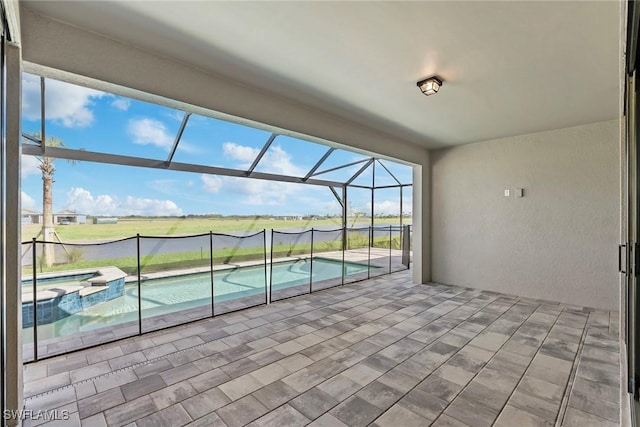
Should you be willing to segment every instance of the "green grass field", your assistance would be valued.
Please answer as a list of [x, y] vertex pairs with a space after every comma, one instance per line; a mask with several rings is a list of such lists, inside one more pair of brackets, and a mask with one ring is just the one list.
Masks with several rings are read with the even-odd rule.
[[[314, 220], [292, 220], [286, 221], [279, 219], [272, 220], [263, 218], [250, 219], [246, 218], [239, 219], [219, 218], [120, 218], [117, 224], [92, 224], [62, 225], [56, 226], [56, 230], [63, 242], [104, 241], [119, 239], [134, 236], [138, 233], [147, 236], [188, 235], [206, 233], [210, 231], [221, 233], [249, 232], [267, 229], [285, 230], [295, 228], [305, 228], [333, 226], [337, 228], [341, 227], [340, 218], [333, 218]], [[23, 224], [22, 229], [22, 241], [29, 241], [38, 235], [42, 225], [32, 224]], [[370, 218], [364, 217], [349, 218], [348, 223], [349, 227], [370, 226]], [[398, 224], [400, 218], [375, 218], [375, 223]], [[411, 224], [411, 218], [403, 218], [403, 224]]]
[[[142, 256], [140, 260], [141, 272], [143, 274], [160, 271], [210, 266], [210, 250], [167, 253]], [[137, 257], [133, 256], [107, 259], [108, 260], [84, 260], [81, 249], [76, 248], [77, 254], [77, 259], [64, 261], [59, 260], [54, 266], [46, 267], [38, 262], [37, 267], [37, 273], [104, 267], [114, 265], [128, 274], [137, 274]], [[259, 247], [235, 248], [221, 248], [214, 251], [214, 261], [215, 265], [252, 260], [262, 260], [265, 255], [263, 246]], [[276, 243], [273, 247], [273, 254], [275, 258], [287, 257], [310, 254], [311, 248], [310, 243], [294, 244]], [[348, 236], [347, 245], [348, 250], [368, 248], [369, 237], [356, 233]], [[342, 247], [342, 240], [315, 243], [313, 249], [315, 254], [325, 252], [340, 251]], [[373, 247], [380, 248], [389, 248], [390, 240], [385, 236], [374, 238]], [[400, 237], [393, 237], [391, 241], [391, 249], [401, 249]], [[22, 271], [24, 275], [29, 276], [33, 271], [31, 266], [25, 266]], [[271, 248], [268, 247], [266, 256], [271, 257]]]

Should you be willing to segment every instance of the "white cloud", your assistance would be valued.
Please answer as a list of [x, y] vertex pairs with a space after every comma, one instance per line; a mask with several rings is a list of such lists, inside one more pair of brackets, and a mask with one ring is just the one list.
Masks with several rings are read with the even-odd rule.
[[117, 207], [115, 200], [110, 195], [100, 195], [94, 198], [90, 192], [80, 187], [73, 187], [67, 194], [66, 209], [70, 209], [84, 214], [111, 215], [115, 214]]
[[[234, 201], [241, 205], [274, 206], [287, 207], [291, 213], [295, 212], [310, 213], [319, 211], [325, 213], [340, 213], [341, 209], [339, 204], [327, 188], [300, 184], [238, 177], [203, 175], [201, 176], [202, 190], [212, 193], [221, 193], [227, 196], [232, 196]], [[258, 170], [284, 175], [297, 176], [303, 176], [307, 171], [295, 165], [290, 155], [280, 145], [272, 145], [259, 164]], [[247, 169], [260, 151], [255, 148], [228, 142], [223, 145], [223, 153], [225, 157], [238, 161], [237, 168]]]
[[172, 147], [174, 138], [169, 134], [165, 125], [161, 122], [157, 120], [149, 118], [143, 118], [141, 119], [133, 119], [129, 121], [128, 128], [128, 132], [133, 138], [134, 143], [142, 145], [153, 145], [168, 150]]
[[[277, 174], [296, 176], [300, 176], [304, 175], [305, 171], [293, 164], [291, 157], [280, 145], [272, 145], [258, 164], [258, 169]], [[230, 142], [223, 143], [223, 155], [228, 158], [242, 162], [235, 166], [244, 169], [249, 168], [259, 153], [259, 149]]]
[[291, 162], [291, 157], [280, 145], [275, 145], [270, 148], [261, 163], [262, 163], [266, 170], [272, 173], [295, 176], [303, 176], [306, 172]]
[[87, 190], [80, 187], [73, 187], [67, 194], [66, 208], [74, 210], [81, 213], [92, 215], [116, 215], [123, 216], [130, 215], [153, 216], [178, 216], [183, 215], [182, 210], [172, 200], [165, 200], [142, 198], [137, 198], [132, 196], [128, 196], [121, 202], [117, 197], [109, 195], [99, 195], [95, 197]]
[[[284, 205], [290, 202], [296, 195], [304, 191], [303, 186], [297, 184], [235, 177], [218, 177], [202, 174], [203, 188], [207, 191], [216, 193], [222, 190], [233, 194], [246, 196], [239, 202], [246, 205]], [[303, 176], [305, 171], [293, 164], [291, 157], [280, 145], [272, 145], [260, 162], [257, 169], [277, 174], [295, 176]], [[223, 145], [223, 156], [239, 162], [235, 167], [242, 169], [248, 169], [259, 153], [259, 149], [226, 141]], [[311, 190], [307, 187], [306, 191]]]
[[[202, 175], [201, 178], [203, 190], [216, 193], [222, 193], [235, 199], [239, 205], [278, 206], [280, 211], [284, 209], [293, 209], [297, 212], [309, 213], [318, 212], [333, 214], [340, 214], [341, 207], [327, 188], [300, 184], [238, 177], [222, 177]], [[259, 164], [257, 170], [283, 175], [303, 177], [308, 170], [296, 165], [288, 152], [277, 144], [271, 146]], [[223, 145], [223, 153], [225, 157], [238, 161], [237, 168], [244, 169], [248, 168], [258, 154], [259, 150], [255, 148], [228, 142]], [[379, 214], [397, 214], [400, 206], [382, 202], [376, 205]]]
[[330, 201], [322, 203], [320, 206], [320, 212], [324, 213], [335, 214], [341, 214], [342, 212], [342, 208], [340, 204], [336, 199]]
[[[399, 215], [400, 211], [400, 206], [399, 201], [384, 200], [380, 202], [374, 203], [374, 215], [378, 216], [379, 215]], [[367, 211], [370, 211], [371, 203], [367, 203]], [[405, 212], [407, 212], [407, 206], [403, 206]]]
[[143, 198], [136, 198], [131, 196], [127, 196], [124, 203], [120, 207], [121, 215], [131, 215], [154, 216], [178, 216], [183, 215], [182, 209], [177, 206], [176, 203], [170, 200], [163, 200]]
[[412, 211], [413, 203], [411, 191], [407, 191], [405, 190], [403, 197], [403, 213], [408, 214], [412, 214]]
[[118, 97], [111, 102], [111, 106], [121, 111], [127, 111], [131, 105], [131, 101], [129, 99]]
[[249, 167], [260, 151], [259, 149], [247, 146], [240, 145], [232, 142], [225, 142], [223, 145], [223, 153], [225, 157], [243, 162], [240, 166]]
[[21, 205], [23, 209], [27, 209], [34, 210], [36, 206], [35, 200], [26, 193], [23, 191], [21, 191]]
[[210, 193], [221, 193], [226, 197], [231, 197], [235, 203], [248, 206], [272, 206], [287, 207], [287, 213], [293, 214], [318, 212], [327, 213], [340, 213], [340, 206], [326, 188], [293, 183], [279, 182], [237, 177], [222, 177], [207, 175], [201, 175], [202, 189]]
[[239, 195], [245, 196], [241, 201], [242, 204], [251, 205], [282, 205], [290, 202], [294, 194], [300, 191], [300, 185], [289, 183], [242, 178], [232, 177], [228, 177], [225, 181], [225, 187], [228, 192]]
[[[46, 79], [46, 115], [47, 119], [56, 121], [66, 127], [85, 127], [91, 125], [94, 120], [94, 116], [91, 108], [94, 104], [94, 100], [110, 95], [103, 92], [54, 80]], [[22, 82], [22, 109], [23, 117], [28, 120], [40, 120], [40, 77], [23, 73]]]
[[302, 190], [300, 184], [261, 180], [248, 178], [206, 175], [202, 174], [201, 179], [203, 184], [202, 189], [211, 193], [218, 193], [223, 191], [234, 196], [239, 197], [239, 203], [247, 205], [283, 205], [289, 203], [294, 195]]
[[39, 168], [40, 162], [37, 157], [28, 155], [21, 155], [21, 175], [23, 179], [31, 175], [40, 175], [41, 173]]
[[[213, 193], [218, 193], [223, 185], [223, 181], [220, 177], [212, 175], [206, 175], [204, 174], [200, 176], [203, 183], [203, 189], [208, 192]], [[191, 185], [190, 188], [194, 185], [191, 181]]]

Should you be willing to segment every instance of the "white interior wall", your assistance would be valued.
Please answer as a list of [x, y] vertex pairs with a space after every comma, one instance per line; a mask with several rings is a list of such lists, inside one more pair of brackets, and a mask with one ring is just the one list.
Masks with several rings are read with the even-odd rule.
[[[618, 310], [619, 300], [616, 250], [620, 229], [620, 137], [619, 122], [616, 120], [478, 143], [449, 149], [431, 152], [432, 205], [432, 223], [431, 268], [434, 281], [592, 307]], [[524, 198], [514, 197], [514, 188], [524, 188]], [[504, 189], [511, 189], [511, 197], [504, 197]]]

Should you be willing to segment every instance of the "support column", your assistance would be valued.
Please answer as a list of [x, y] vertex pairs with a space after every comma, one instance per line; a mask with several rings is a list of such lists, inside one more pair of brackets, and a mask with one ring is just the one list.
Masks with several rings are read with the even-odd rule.
[[431, 205], [430, 207], [431, 179], [429, 153], [425, 150], [424, 156], [419, 166], [413, 166], [413, 198], [413, 281], [416, 283], [428, 283], [431, 279]]
[[347, 248], [347, 237], [348, 215], [348, 210], [347, 189], [348, 187], [346, 185], [342, 187], [342, 227], [343, 229], [342, 248], [344, 252]]
[[[5, 357], [6, 379], [6, 410], [21, 410], [23, 405], [22, 325], [21, 294], [21, 258], [20, 247], [21, 225], [21, 207], [20, 164], [21, 157], [20, 136], [21, 111], [20, 107], [21, 91], [21, 50], [19, 46], [8, 42], [6, 53], [6, 173], [6, 227], [7, 231], [6, 236], [6, 304], [5, 308], [6, 324], [6, 352]], [[9, 420], [6, 425], [17, 425], [17, 420]]]
[[[371, 227], [373, 228], [375, 224], [374, 221], [374, 217], [375, 209], [374, 211], [375, 193], [375, 163], [376, 165], [375, 159], [372, 165], [372, 178], [371, 199]], [[373, 247], [373, 239], [371, 242], [371, 246]]]
[[402, 228], [403, 222], [403, 186], [400, 186], [399, 188], [400, 192], [400, 196], [399, 200], [400, 206], [399, 220], [399, 224], [400, 228]]

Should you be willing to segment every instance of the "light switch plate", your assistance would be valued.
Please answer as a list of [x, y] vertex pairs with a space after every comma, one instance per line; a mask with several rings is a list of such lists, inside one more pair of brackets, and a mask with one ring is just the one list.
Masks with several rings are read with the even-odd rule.
[[509, 189], [505, 189], [504, 191], [504, 195], [505, 197], [509, 197], [510, 195], [510, 191]]

